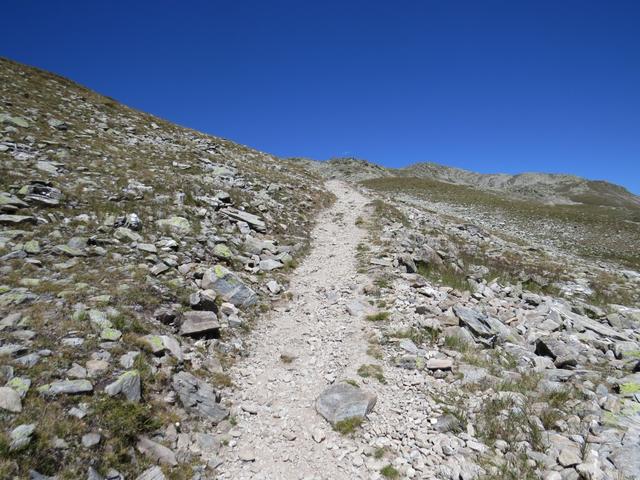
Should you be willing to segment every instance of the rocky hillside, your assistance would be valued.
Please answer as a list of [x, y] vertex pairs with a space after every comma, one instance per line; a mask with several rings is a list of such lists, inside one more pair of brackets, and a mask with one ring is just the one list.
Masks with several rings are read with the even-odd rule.
[[[203, 445], [209, 440], [206, 434], [175, 427], [198, 418], [210, 423], [224, 422], [228, 415], [225, 390], [231, 387], [225, 369], [245, 352], [241, 335], [258, 313], [284, 294], [287, 273], [304, 253], [315, 212], [331, 201], [316, 175], [294, 164], [222, 139], [200, 134], [126, 107], [63, 78], [6, 60], [0, 60], [0, 385], [0, 478], [26, 478], [29, 471], [66, 478], [94, 478], [137, 475], [159, 460], [177, 465], [176, 457], [155, 440], [159, 430], [173, 437], [189, 433]], [[180, 460], [183, 469], [172, 474], [177, 478], [191, 478], [191, 463]]]
[[640, 209], [637, 198], [616, 185], [557, 175], [486, 176], [426, 163], [397, 171], [350, 158], [319, 162], [302, 159], [283, 159], [175, 125], [127, 107], [58, 76], [0, 58], [0, 478], [123, 480], [285, 479], [626, 480], [640, 478]]
[[[369, 229], [369, 241], [360, 246], [361, 271], [369, 274], [373, 282], [362, 289], [367, 305], [375, 308], [366, 318], [376, 330], [369, 334], [369, 362], [358, 370], [367, 387], [379, 392], [378, 399], [397, 391], [392, 404], [402, 406], [402, 423], [375, 427], [380, 436], [364, 425], [365, 432], [375, 439], [372, 446], [385, 449], [380, 471], [385, 478], [481, 479], [486, 480], [640, 479], [640, 464], [637, 454], [640, 443], [639, 386], [640, 310], [621, 297], [614, 300], [594, 291], [616, 283], [636, 292], [640, 287], [640, 274], [636, 271], [622, 273], [605, 265], [556, 254], [551, 255], [520, 239], [511, 239], [473, 223], [410, 201], [395, 192], [382, 198], [370, 191], [372, 212], [358, 222]], [[419, 408], [402, 402], [421, 398]], [[599, 274], [608, 280], [598, 283], [593, 278]]]

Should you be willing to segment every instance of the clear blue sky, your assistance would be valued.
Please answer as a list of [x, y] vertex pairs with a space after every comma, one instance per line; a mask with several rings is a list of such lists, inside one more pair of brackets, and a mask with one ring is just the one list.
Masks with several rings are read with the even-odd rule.
[[4, 1], [0, 55], [62, 74], [127, 104], [175, 122], [283, 156], [301, 156], [324, 159], [335, 156], [356, 156], [394, 167], [421, 161], [433, 161], [483, 172], [543, 171], [568, 173], [614, 181], [640, 194], [640, 1], [495, 0], [354, 1], [108, 1]]

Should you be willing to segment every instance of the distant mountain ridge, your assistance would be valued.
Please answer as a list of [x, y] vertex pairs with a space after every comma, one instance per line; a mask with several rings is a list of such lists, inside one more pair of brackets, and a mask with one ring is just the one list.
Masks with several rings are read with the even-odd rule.
[[623, 187], [606, 181], [586, 179], [578, 176], [565, 174], [532, 173], [510, 174], [484, 174], [428, 162], [415, 164], [399, 169], [386, 168], [368, 161], [354, 158], [334, 158], [316, 165], [329, 176], [340, 176], [359, 181], [382, 177], [407, 177], [422, 178], [487, 190], [520, 198], [535, 200], [543, 203], [558, 204], [568, 204], [577, 203], [616, 207], [640, 208], [640, 198]]

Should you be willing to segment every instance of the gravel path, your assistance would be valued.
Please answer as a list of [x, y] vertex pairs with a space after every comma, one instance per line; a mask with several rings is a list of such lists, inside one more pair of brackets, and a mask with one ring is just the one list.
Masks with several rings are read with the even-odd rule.
[[[346, 454], [351, 450], [359, 450], [355, 440], [344, 438], [332, 430], [329, 424], [315, 412], [314, 403], [318, 395], [335, 379], [356, 378], [355, 371], [366, 359], [367, 343], [363, 337], [362, 320], [348, 315], [343, 301], [354, 297], [367, 277], [356, 273], [356, 246], [366, 237], [366, 231], [356, 227], [355, 222], [368, 200], [356, 191], [341, 183], [329, 182], [327, 186], [337, 197], [336, 203], [320, 215], [313, 236], [312, 251], [295, 273], [289, 286], [295, 297], [285, 308], [262, 321], [251, 335], [250, 356], [236, 368], [233, 375], [239, 397], [232, 400], [241, 407], [233, 433], [238, 436], [237, 443], [222, 466], [220, 478], [244, 479], [353, 478], [367, 478]], [[281, 353], [295, 358], [290, 364], [281, 360]]]
[[[363, 314], [352, 317], [345, 306], [355, 301], [366, 304], [361, 288], [372, 280], [357, 271], [357, 244], [366, 240], [367, 232], [355, 225], [357, 217], [366, 215], [364, 209], [368, 199], [344, 183], [332, 181], [326, 187], [337, 196], [337, 203], [320, 215], [313, 236], [312, 251], [292, 277], [290, 285], [294, 298], [288, 305], [260, 322], [250, 336], [249, 357], [233, 369], [232, 376], [237, 388], [233, 404], [239, 406], [236, 418], [238, 423], [231, 432], [233, 440], [223, 456], [219, 479], [380, 479], [379, 469], [386, 464], [407, 465], [416, 454], [427, 462], [419, 478], [433, 478], [429, 464], [439, 461], [432, 453], [418, 447], [420, 436], [431, 430], [433, 404], [427, 395], [430, 379], [411, 371], [385, 366], [386, 385], [360, 378], [356, 372], [361, 364], [379, 363], [365, 353], [369, 346], [367, 338], [374, 330]], [[339, 379], [356, 379], [364, 388], [377, 394], [378, 400], [375, 409], [355, 436], [341, 436], [314, 410], [315, 400], [328, 385]], [[386, 447], [385, 458], [373, 458], [374, 447]], [[281, 355], [293, 357], [292, 363], [283, 362]]]

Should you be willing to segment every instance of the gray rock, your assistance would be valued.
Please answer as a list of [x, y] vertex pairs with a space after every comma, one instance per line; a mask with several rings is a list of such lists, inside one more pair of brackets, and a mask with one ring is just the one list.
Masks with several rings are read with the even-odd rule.
[[162, 470], [159, 466], [155, 466], [146, 470], [140, 475], [135, 480], [165, 480], [166, 478]]
[[141, 397], [141, 382], [140, 373], [136, 370], [130, 370], [120, 375], [117, 380], [105, 387], [105, 392], [110, 396], [114, 396], [121, 393], [128, 401], [135, 402], [139, 402]]
[[232, 219], [243, 221], [250, 225], [254, 230], [261, 232], [266, 232], [266, 225], [264, 221], [259, 217], [250, 213], [233, 208], [228, 207], [218, 211], [222, 214]]
[[486, 338], [497, 336], [504, 339], [509, 337], [511, 333], [509, 328], [496, 319], [485, 314], [456, 304], [452, 309], [460, 321], [460, 325], [466, 327], [476, 336]]
[[268, 282], [267, 283], [267, 289], [268, 289], [270, 293], [275, 295], [281, 292], [282, 291], [282, 287], [277, 281], [273, 280], [272, 280]]
[[59, 206], [62, 194], [60, 190], [51, 186], [49, 184], [42, 182], [31, 182], [33, 183], [22, 188], [20, 194], [24, 195], [25, 200], [47, 206]]
[[89, 433], [82, 436], [81, 441], [83, 447], [87, 448], [91, 448], [99, 444], [101, 440], [101, 436], [99, 433], [91, 432], [93, 433]]
[[271, 259], [267, 259], [259, 262], [259, 266], [260, 270], [265, 271], [271, 271], [275, 269], [283, 268], [283, 264], [275, 260]]
[[140, 339], [146, 343], [151, 351], [156, 355], [160, 355], [168, 352], [172, 355], [179, 361], [183, 361], [183, 353], [179, 343], [175, 338], [167, 335], [146, 335]]
[[21, 398], [25, 397], [32, 383], [29, 377], [20, 377], [14, 377], [9, 380], [5, 386], [10, 388], [14, 390], [19, 394]]
[[[128, 242], [142, 242], [143, 238], [141, 235], [128, 228], [124, 227], [118, 227], [114, 233], [114, 237], [121, 241]], [[140, 245], [148, 245], [146, 244], [138, 243], [138, 248], [142, 249], [144, 248], [140, 248]], [[151, 246], [155, 251], [155, 246], [151, 245]]]
[[74, 394], [91, 393], [93, 390], [93, 386], [89, 380], [65, 380], [63, 381], [59, 381], [44, 385], [37, 389], [40, 393], [46, 396], [55, 396], [61, 394]]
[[189, 299], [189, 303], [192, 308], [196, 310], [217, 311], [217, 305], [216, 303], [217, 295], [215, 291], [208, 289], [210, 290], [202, 290], [194, 293], [190, 295]]
[[147, 243], [138, 243], [136, 246], [138, 250], [140, 250], [147, 253], [153, 253], [154, 255], [158, 251], [155, 245]]
[[0, 123], [11, 126], [16, 127], [28, 128], [30, 124], [29, 124], [28, 120], [22, 117], [18, 116], [12, 116], [8, 114], [0, 114]]
[[587, 317], [581, 316], [572, 312], [562, 311], [562, 314], [573, 322], [574, 328], [581, 330], [590, 330], [604, 337], [622, 341], [630, 341], [631, 339], [627, 336], [602, 323], [598, 322]]
[[23, 424], [18, 426], [11, 431], [10, 436], [11, 443], [10, 444], [10, 451], [18, 450], [24, 447], [30, 443], [32, 434], [34, 433], [36, 426], [35, 422], [34, 424]]
[[0, 409], [6, 410], [13, 413], [18, 413], [22, 411], [22, 407], [21, 398], [19, 393], [13, 389], [8, 387], [0, 387]]
[[180, 334], [184, 336], [199, 337], [217, 337], [219, 334], [220, 325], [214, 312], [210, 311], [188, 311], [184, 313], [184, 317], [180, 329]]
[[189, 411], [211, 419], [214, 423], [218, 423], [228, 417], [229, 412], [220, 405], [216, 393], [210, 385], [191, 374], [183, 371], [175, 374], [172, 378], [172, 385], [179, 397], [184, 407]]
[[216, 265], [213, 269], [210, 269], [205, 272], [202, 279], [202, 289], [212, 289], [226, 301], [238, 306], [246, 307], [254, 305], [258, 300], [257, 294], [243, 283], [237, 275], [220, 265]]
[[582, 462], [580, 455], [579, 448], [564, 447], [560, 452], [557, 459], [559, 464], [564, 467], [573, 467], [577, 465]]
[[29, 204], [21, 200], [17, 197], [8, 193], [4, 192], [0, 192], [0, 210], [5, 212], [12, 213], [21, 208], [28, 208]]
[[191, 227], [190, 222], [185, 217], [174, 216], [169, 218], [157, 220], [156, 223], [160, 228], [166, 228], [175, 233], [182, 235], [189, 234], [191, 231]]
[[446, 359], [432, 358], [426, 361], [426, 368], [430, 370], [450, 370], [453, 366], [453, 361], [450, 359]]
[[154, 461], [163, 464], [173, 466], [177, 466], [177, 460], [173, 451], [159, 443], [153, 441], [147, 437], [141, 436], [138, 440], [137, 447], [138, 451], [152, 459]]
[[417, 346], [415, 344], [411, 339], [402, 339], [399, 343], [400, 348], [412, 355], [417, 355], [419, 350]]
[[548, 337], [544, 337], [537, 340], [536, 345], [536, 354], [551, 357], [554, 361], [555, 367], [560, 368], [575, 367], [577, 364], [577, 355], [562, 341]]
[[350, 315], [355, 317], [359, 316], [363, 314], [365, 310], [365, 305], [363, 305], [360, 301], [356, 300], [350, 300], [346, 305], [346, 309], [349, 314]]
[[277, 249], [272, 241], [262, 241], [254, 238], [248, 235], [242, 246], [243, 251], [253, 255], [260, 255], [264, 250], [268, 250], [274, 253]]
[[37, 219], [32, 216], [16, 215], [4, 214], [0, 214], [0, 224], [10, 225], [14, 225], [18, 224], [25, 223], [37, 224]]
[[317, 412], [333, 425], [341, 421], [355, 417], [360, 418], [364, 418], [374, 408], [377, 398], [375, 394], [367, 392], [357, 387], [345, 382], [341, 382], [327, 388], [317, 399], [315, 405]]
[[410, 254], [404, 253], [406, 254], [401, 254], [397, 256], [398, 262], [400, 264], [404, 266], [405, 266], [407, 272], [410, 273], [415, 273], [417, 272], [417, 268], [415, 263], [413, 259]]

